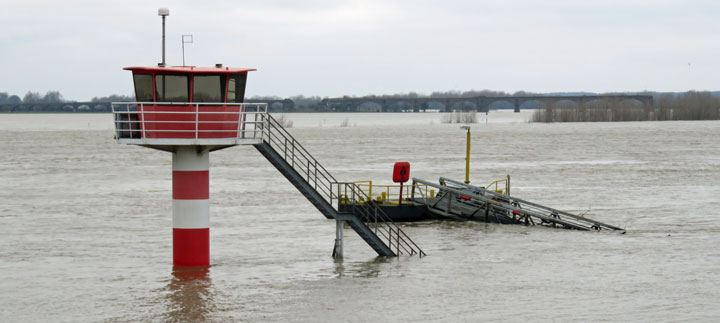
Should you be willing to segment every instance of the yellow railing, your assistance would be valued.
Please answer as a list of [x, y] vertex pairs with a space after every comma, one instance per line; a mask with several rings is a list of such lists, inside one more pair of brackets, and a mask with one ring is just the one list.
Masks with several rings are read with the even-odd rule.
[[[384, 184], [380, 185], [374, 184], [372, 180], [364, 180], [351, 182], [349, 184], [355, 184], [365, 191], [370, 200], [383, 204], [397, 205], [398, 203], [401, 185], [397, 184]], [[494, 181], [487, 185], [485, 188], [501, 194], [509, 195], [510, 191], [510, 177], [509, 174], [506, 178]], [[435, 197], [435, 190], [433, 189], [428, 190], [428, 184], [409, 184], [407, 185], [402, 185], [403, 195], [403, 200], [410, 198], [414, 187], [422, 188], [422, 191], [429, 192], [429, 197]], [[359, 201], [360, 203], [366, 202], [361, 197]], [[341, 203], [345, 197], [344, 196], [340, 196]]]
[[[369, 198], [379, 203], [388, 204], [398, 204], [401, 184], [385, 184], [381, 185], [373, 184], [372, 180], [365, 180], [363, 181], [355, 181], [351, 183], [357, 184], [362, 189], [367, 192]], [[402, 185], [403, 194], [403, 200], [410, 198], [413, 188], [412, 183], [407, 185]], [[427, 192], [427, 184], [417, 184], [413, 186], [424, 188]], [[430, 192], [431, 196], [434, 196], [434, 188]]]
[[[492, 182], [486, 186], [486, 189], [494, 191], [501, 194], [509, 195], [510, 187], [510, 177], [509, 174], [506, 178], [498, 180]], [[503, 184], [502, 186], [500, 185]]]

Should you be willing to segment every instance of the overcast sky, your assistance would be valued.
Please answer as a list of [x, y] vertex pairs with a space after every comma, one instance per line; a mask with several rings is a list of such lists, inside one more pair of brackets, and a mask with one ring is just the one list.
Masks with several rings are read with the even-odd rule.
[[170, 65], [182, 65], [181, 34], [194, 34], [194, 43], [186, 45], [186, 64], [206, 67], [220, 62], [227, 66], [258, 68], [249, 76], [248, 95], [275, 95], [284, 97], [298, 94], [326, 96], [381, 94], [413, 91], [428, 94], [433, 91], [487, 89], [511, 92], [521, 90], [540, 92], [571, 91], [654, 91], [720, 90], [720, 1], [618, 0], [545, 0], [541, 1], [421, 0], [322, 1], [318, 0], [156, 1], [145, 0], [99, 1], [68, 0], [64, 1], [0, 0], [0, 91], [22, 96], [27, 90], [43, 93], [58, 89], [67, 99], [82, 100], [112, 94], [133, 94], [130, 72], [121, 70], [126, 66], [153, 66], [161, 60], [161, 20], [156, 11], [161, 5], [170, 9], [167, 25], [167, 58]]

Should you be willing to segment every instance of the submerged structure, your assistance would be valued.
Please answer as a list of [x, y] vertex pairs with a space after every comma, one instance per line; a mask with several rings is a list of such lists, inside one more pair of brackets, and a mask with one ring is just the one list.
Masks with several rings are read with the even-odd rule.
[[[531, 226], [540, 226], [587, 231], [605, 231], [626, 232], [622, 228], [568, 212], [545, 206], [519, 198], [510, 195], [510, 177], [495, 181], [485, 187], [470, 185], [467, 181], [463, 182], [441, 177], [437, 183], [415, 178], [412, 179], [412, 184], [404, 187], [397, 185], [375, 185], [370, 181], [360, 181], [355, 183], [370, 191], [370, 200], [366, 202], [378, 205], [394, 221], [453, 220], [458, 221], [474, 221], [504, 224], [515, 224]], [[400, 196], [407, 196], [401, 200], [393, 199], [397, 190], [405, 190]]]
[[[441, 177], [438, 184], [413, 177], [411, 186], [402, 186], [409, 180], [410, 164], [406, 162], [399, 162], [394, 165], [393, 181], [400, 185], [374, 185], [371, 180], [353, 182], [368, 191], [369, 200], [355, 202], [377, 205], [394, 221], [419, 221], [437, 219], [443, 220], [476, 221], [507, 224], [540, 225], [561, 228], [591, 231], [617, 231], [625, 233], [624, 229], [581, 216], [528, 201], [510, 195], [510, 175], [503, 179], [494, 181], [485, 187], [470, 185], [470, 176], [471, 127], [466, 125], [461, 127], [466, 133], [465, 180], [462, 182]], [[341, 210], [353, 210], [352, 202], [340, 206]], [[398, 200], [393, 200], [391, 196], [398, 196]]]

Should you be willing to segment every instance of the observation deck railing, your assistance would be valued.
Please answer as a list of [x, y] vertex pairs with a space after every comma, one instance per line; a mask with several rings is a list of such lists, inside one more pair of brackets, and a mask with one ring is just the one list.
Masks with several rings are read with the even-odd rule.
[[175, 144], [226, 143], [239, 143], [243, 140], [253, 143], [259, 142], [262, 134], [263, 122], [263, 115], [267, 113], [267, 104], [261, 103], [212, 103], [138, 102], [115, 102], [111, 104], [114, 119], [116, 140], [127, 143], [144, 144], [152, 144], [156, 143]]

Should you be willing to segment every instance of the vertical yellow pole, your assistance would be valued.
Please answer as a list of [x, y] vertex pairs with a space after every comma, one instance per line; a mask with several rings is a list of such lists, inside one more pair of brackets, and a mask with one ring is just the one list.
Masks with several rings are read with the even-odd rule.
[[466, 141], [467, 145], [466, 150], [466, 166], [465, 179], [465, 183], [468, 184], [470, 183], [469, 177], [470, 159], [471, 139], [471, 135], [470, 128], [469, 126], [464, 128], [468, 129], [467, 130], [467, 137]]
[[370, 180], [369, 183], [369, 189], [368, 196], [370, 201], [372, 201], [372, 180]]
[[506, 183], [506, 195], [510, 195], [510, 176], [508, 173]]

